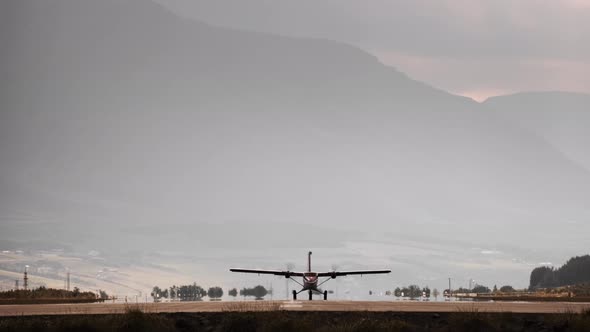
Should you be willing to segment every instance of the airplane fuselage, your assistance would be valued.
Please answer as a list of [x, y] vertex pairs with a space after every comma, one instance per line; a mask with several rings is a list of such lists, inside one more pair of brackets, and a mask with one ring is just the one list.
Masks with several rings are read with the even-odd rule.
[[307, 272], [304, 273], [303, 280], [303, 290], [316, 290], [317, 292], [318, 278], [318, 273], [312, 272], [311, 269], [311, 257], [312, 253], [310, 250], [308, 253], [308, 267]]
[[305, 272], [303, 278], [303, 289], [306, 290], [319, 290], [317, 289], [318, 281], [318, 273], [314, 272]]

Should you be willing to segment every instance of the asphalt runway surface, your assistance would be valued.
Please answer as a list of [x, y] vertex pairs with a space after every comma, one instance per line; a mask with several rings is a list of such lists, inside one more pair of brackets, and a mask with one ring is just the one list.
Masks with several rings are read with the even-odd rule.
[[129, 308], [137, 307], [145, 312], [152, 313], [197, 312], [255, 311], [287, 310], [292, 311], [367, 311], [384, 312], [388, 311], [397, 312], [470, 312], [474, 311], [483, 312], [545, 313], [563, 313], [580, 312], [584, 310], [590, 310], [590, 303], [546, 302], [455, 302], [375, 301], [256, 301], [214, 302], [204, 301], [200, 302], [144, 303], [116, 304], [105, 303], [83, 304], [60, 304], [0, 305], [0, 316], [60, 315], [79, 314], [116, 314], [123, 313]]

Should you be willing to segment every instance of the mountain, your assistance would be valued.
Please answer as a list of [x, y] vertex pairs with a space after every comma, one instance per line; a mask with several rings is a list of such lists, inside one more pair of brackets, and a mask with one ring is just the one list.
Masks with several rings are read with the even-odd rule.
[[[298, 39], [215, 27], [178, 17], [153, 2], [134, 0], [0, 0], [2, 10], [0, 64], [3, 77], [0, 100], [0, 218], [8, 223], [33, 222], [104, 225], [121, 224], [162, 225], [169, 223], [283, 223], [310, 224], [330, 228], [350, 228], [370, 232], [454, 234], [463, 229], [466, 237], [488, 235], [482, 241], [492, 243], [522, 241], [534, 246], [561, 220], [585, 220], [589, 217], [590, 172], [540, 134], [481, 106], [469, 99], [455, 96], [411, 79], [356, 47], [326, 40]], [[538, 232], [539, 237], [520, 238], [524, 230]]]
[[521, 93], [513, 95], [489, 98], [483, 105], [488, 108], [508, 121], [514, 122], [541, 137], [558, 149], [571, 161], [590, 170], [590, 132], [588, 128], [590, 121], [590, 95], [586, 94], [561, 92], [538, 92], [534, 93]]
[[[215, 28], [194, 21], [182, 20], [155, 4], [136, 1], [108, 1], [98, 4], [61, 0], [42, 3], [29, 0], [22, 2], [3, 0], [8, 3], [6, 27], [6, 71], [18, 83], [9, 85], [17, 95], [27, 90], [49, 94], [54, 88], [56, 93], [85, 96], [88, 90], [101, 93], [122, 102], [129, 98], [135, 103], [146, 93], [157, 93], [163, 102], [175, 101], [177, 97], [190, 98], [197, 101], [220, 92], [250, 99], [253, 92], [265, 91], [265, 95], [272, 96], [277, 92], [306, 98], [315, 93], [324, 96], [331, 91], [342, 99], [341, 93], [347, 89], [369, 95], [386, 92], [404, 96], [413, 89], [402, 74], [384, 70], [374, 57], [350, 46], [327, 41], [281, 38], [273, 36]], [[379, 80], [388, 81], [391, 85], [375, 85]], [[393, 89], [395, 81], [402, 90]], [[70, 96], [69, 101], [75, 102], [76, 96]], [[117, 93], [124, 88], [125, 94]], [[373, 91], [378, 86], [380, 91]]]

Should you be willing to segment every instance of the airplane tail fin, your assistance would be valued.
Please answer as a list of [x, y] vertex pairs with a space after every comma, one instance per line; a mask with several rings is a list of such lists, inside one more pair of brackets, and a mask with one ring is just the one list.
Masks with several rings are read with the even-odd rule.
[[308, 253], [308, 272], [311, 272], [311, 257], [312, 253], [310, 250]]

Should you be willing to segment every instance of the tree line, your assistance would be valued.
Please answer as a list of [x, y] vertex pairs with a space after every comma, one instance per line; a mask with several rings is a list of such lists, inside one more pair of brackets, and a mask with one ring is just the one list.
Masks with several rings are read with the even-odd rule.
[[85, 303], [100, 302], [108, 299], [109, 297], [105, 291], [99, 290], [99, 293], [96, 293], [88, 291], [82, 291], [76, 287], [71, 291], [60, 289], [47, 288], [44, 286], [31, 289], [14, 289], [0, 292], [0, 304], [36, 304], [43, 303], [47, 304], [52, 303]]
[[[468, 293], [487, 294], [510, 293], [516, 292], [516, 289], [509, 285], [504, 285], [499, 288], [495, 284], [492, 289], [486, 286], [477, 284], [471, 289], [461, 287], [457, 289], [453, 290], [453, 293]], [[448, 289], [445, 289], [445, 295], [448, 291]]]
[[[223, 288], [217, 286], [211, 287], [207, 290], [195, 283], [191, 285], [184, 285], [178, 286], [174, 285], [171, 287], [162, 289], [158, 286], [154, 286], [151, 293], [151, 296], [156, 303], [165, 299], [184, 301], [202, 301], [204, 297], [208, 297], [211, 300], [217, 300], [224, 296]], [[235, 288], [230, 289], [227, 294], [233, 297], [241, 296], [248, 297], [252, 296], [259, 300], [271, 292], [264, 287], [259, 285], [252, 288], [244, 288], [239, 291]]]
[[[398, 287], [392, 292], [387, 290], [386, 295], [392, 295], [396, 297], [406, 297], [412, 299], [433, 297], [436, 299], [441, 295], [438, 289], [434, 288], [432, 291], [428, 286], [422, 288], [417, 285], [409, 285], [411, 286]], [[452, 290], [452, 294], [463, 293], [471, 293], [486, 294], [495, 293], [493, 294], [502, 293], [512, 293], [517, 291], [512, 286], [506, 285], [498, 289], [496, 285], [494, 285], [493, 290], [486, 286], [477, 284], [471, 289], [461, 287], [457, 289]], [[444, 289], [442, 295], [446, 296], [450, 295], [449, 289]]]
[[71, 291], [60, 289], [46, 288], [45, 285], [37, 288], [25, 290], [26, 289], [10, 290], [0, 292], [0, 298], [34, 298], [38, 299], [45, 298], [68, 298], [91, 299], [95, 299], [104, 297], [107, 298], [108, 296], [104, 291], [100, 291], [100, 295], [95, 294], [97, 293], [86, 291], [81, 291], [77, 286]]
[[544, 266], [533, 269], [530, 276], [529, 290], [536, 290], [542, 288], [550, 288], [581, 284], [590, 282], [590, 255], [572, 257], [562, 266], [558, 268]]
[[[422, 288], [417, 285], [410, 285], [410, 286], [399, 288], [401, 287], [397, 287], [393, 292], [394, 297], [408, 297], [414, 299], [422, 297], [429, 298], [431, 297], [431, 289], [427, 286]], [[438, 290], [435, 289], [436, 293], [436, 296], [438, 296]], [[387, 291], [385, 295], [388, 295]]]

